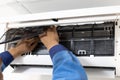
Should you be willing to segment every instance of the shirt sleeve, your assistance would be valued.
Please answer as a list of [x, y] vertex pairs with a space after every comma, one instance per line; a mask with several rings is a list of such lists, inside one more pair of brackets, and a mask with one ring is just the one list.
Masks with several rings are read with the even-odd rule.
[[63, 46], [59, 44], [60, 45], [55, 45], [55, 46], [51, 48], [49, 52], [53, 63], [53, 80], [88, 80], [87, 77], [87, 75], [84, 69], [77, 58], [76, 57], [72, 52], [68, 50]]
[[2, 60], [2, 71], [14, 60], [13, 56], [7, 51], [6, 51], [2, 53], [0, 53], [0, 57]]

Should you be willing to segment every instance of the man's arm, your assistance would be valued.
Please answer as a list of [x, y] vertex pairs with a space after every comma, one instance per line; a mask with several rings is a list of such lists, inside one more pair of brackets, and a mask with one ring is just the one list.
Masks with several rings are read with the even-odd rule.
[[51, 27], [53, 28], [49, 28], [46, 33], [46, 36], [42, 36], [42, 38], [40, 35], [40, 38], [42, 42], [47, 48], [49, 50], [50, 56], [52, 60], [53, 64], [53, 80], [87, 80], [87, 76], [84, 69], [83, 68], [78, 59], [74, 56], [72, 52], [68, 50], [63, 46], [59, 44], [59, 40], [57, 32], [55, 27]]
[[50, 49], [50, 53], [53, 63], [53, 80], [58, 80], [56, 79], [65, 80], [87, 80], [87, 76], [85, 71], [79, 61], [72, 52], [66, 49], [66, 48], [59, 44], [60, 45], [56, 45]]

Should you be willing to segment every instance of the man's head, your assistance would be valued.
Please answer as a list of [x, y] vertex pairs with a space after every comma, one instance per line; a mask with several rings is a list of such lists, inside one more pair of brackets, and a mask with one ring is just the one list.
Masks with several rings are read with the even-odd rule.
[[0, 80], [3, 80], [2, 69], [1, 71], [2, 61], [0, 57]]

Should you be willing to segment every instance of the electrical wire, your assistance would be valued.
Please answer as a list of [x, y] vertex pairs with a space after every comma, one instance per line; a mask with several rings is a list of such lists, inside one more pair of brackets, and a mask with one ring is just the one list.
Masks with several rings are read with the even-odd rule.
[[4, 42], [0, 42], [0, 44], [4, 44], [9, 42], [18, 41], [16, 40], [26, 39], [27, 38], [28, 39], [38, 37], [39, 34], [33, 34], [35, 35], [31, 35], [24, 37], [15, 37], [11, 39], [3, 41]]
[[[11, 33], [13, 34], [10, 33], [10, 30], [13, 30], [11, 29], [7, 31], [1, 36], [0, 40], [4, 37], [2, 36], [7, 36], [7, 33], [8, 35], [9, 33], [8, 37], [10, 34], [11, 36], [11, 38], [7, 37], [6, 37], [5, 41], [0, 42], [0, 44], [8, 43], [11, 42], [23, 39], [27, 39], [25, 38], [29, 39], [32, 38], [37, 37], [41, 34], [43, 34], [44, 30], [43, 28], [43, 31], [39, 31], [39, 29], [36, 29], [37, 31], [32, 32], [33, 28], [27, 29], [29, 28], [18, 28], [14, 30], [15, 31]], [[20, 35], [20, 37], [15, 36], [17, 35]], [[43, 36], [46, 35], [45, 33]], [[22, 37], [22, 35], [23, 35], [23, 36]], [[8, 38], [10, 39], [7, 39]]]
[[[10, 33], [8, 32], [12, 30], [13, 29], [10, 29], [6, 31], [0, 38], [0, 40], [5, 36]], [[5, 40], [7, 39], [4, 40], [6, 41], [0, 42], [0, 44], [1, 44], [10, 42], [16, 39]], [[19, 30], [16, 29], [14, 33], [15, 36], [15, 33]]]
[[10, 29], [6, 31], [0, 38], [0, 40], [11, 30], [13, 29]]

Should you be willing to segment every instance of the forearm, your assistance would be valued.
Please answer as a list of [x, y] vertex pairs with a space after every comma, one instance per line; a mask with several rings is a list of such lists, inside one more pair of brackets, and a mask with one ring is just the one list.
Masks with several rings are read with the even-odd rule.
[[[66, 80], [87, 80], [87, 76], [84, 69], [83, 68], [78, 59], [74, 56], [72, 52], [71, 52], [61, 45], [57, 45], [53, 47], [50, 49], [50, 55], [52, 59], [53, 63], [53, 80], [55, 80], [59, 78], [61, 80], [65, 79]], [[74, 74], [74, 78], [73, 76]]]

